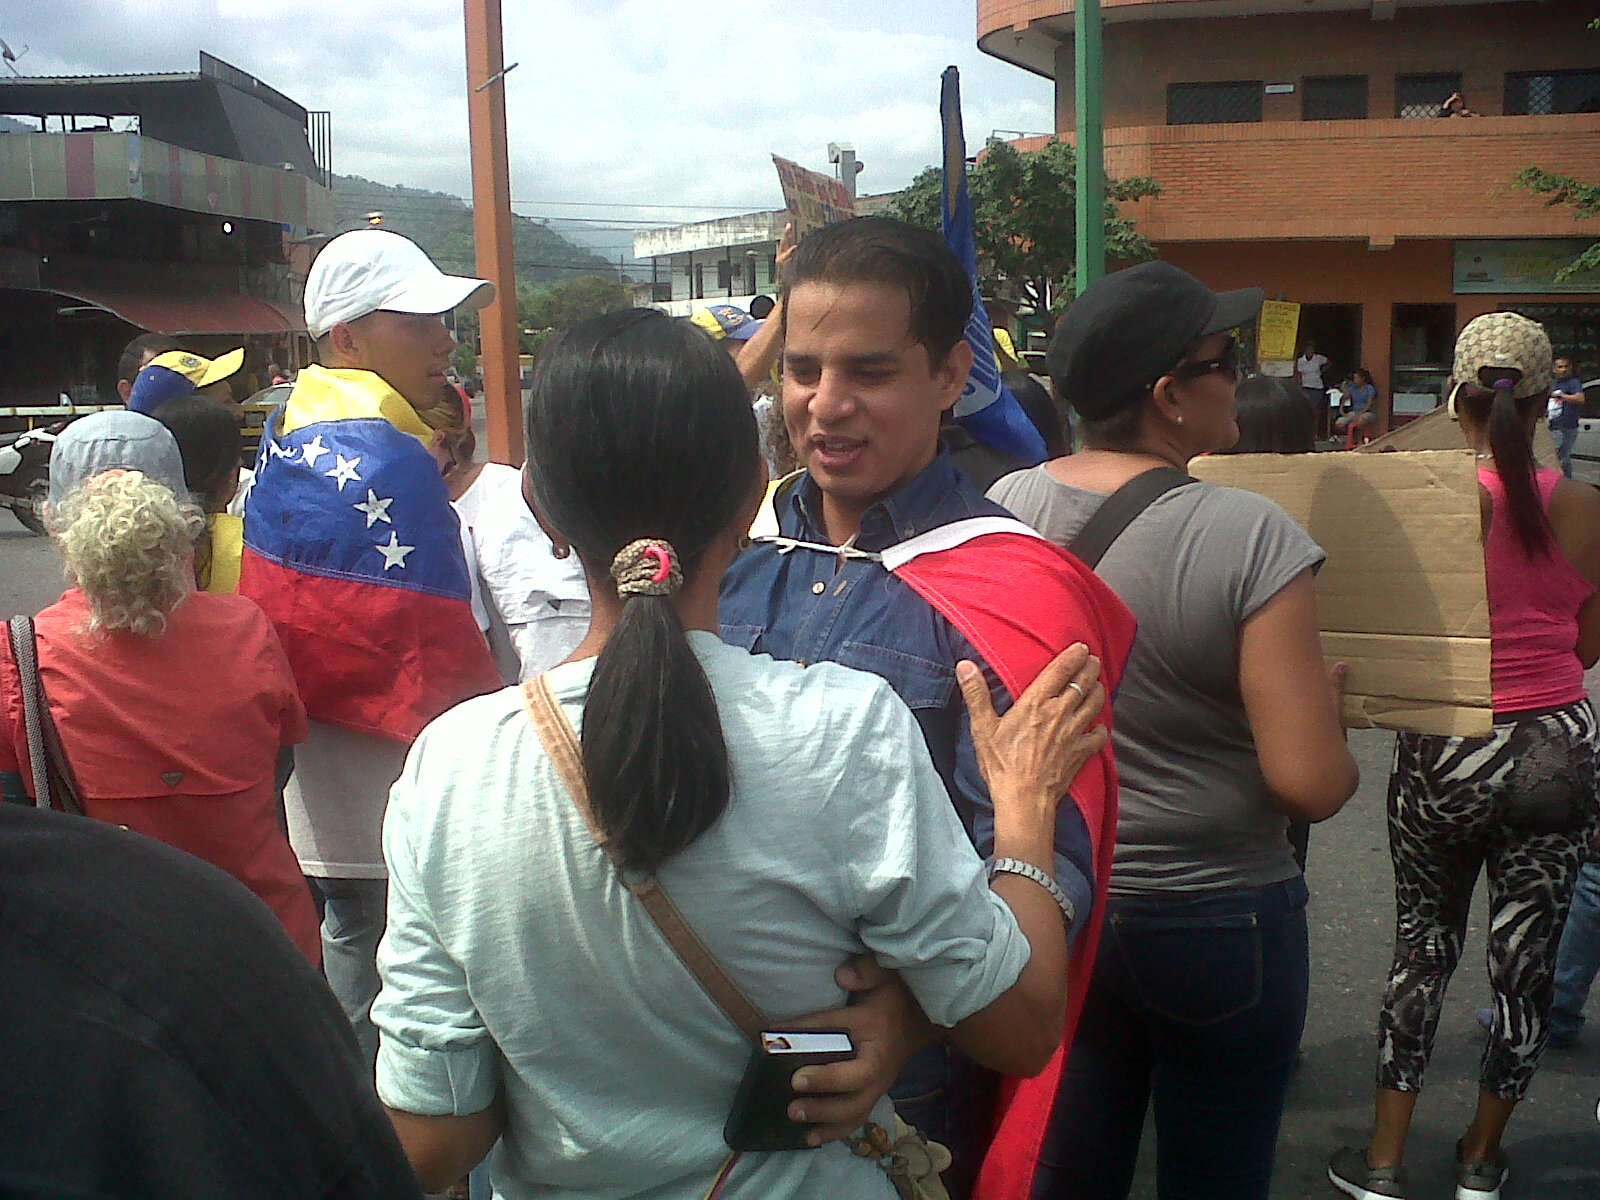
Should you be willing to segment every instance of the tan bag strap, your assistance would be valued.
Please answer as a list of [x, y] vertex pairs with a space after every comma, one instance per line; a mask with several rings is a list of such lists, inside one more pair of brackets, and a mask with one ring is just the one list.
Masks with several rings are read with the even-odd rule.
[[618, 872], [691, 974], [734, 1025], [753, 1043], [758, 1041], [766, 1019], [726, 973], [652, 874], [637, 882], [627, 881], [613, 847], [597, 824], [589, 801], [577, 735], [551, 690], [545, 676], [541, 676], [522, 685], [525, 708], [536, 731], [594, 839], [617, 867]]

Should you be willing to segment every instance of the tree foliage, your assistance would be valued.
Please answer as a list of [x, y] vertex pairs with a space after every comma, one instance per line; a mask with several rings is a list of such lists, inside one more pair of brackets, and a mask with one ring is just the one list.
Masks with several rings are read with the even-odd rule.
[[[1000, 139], [991, 139], [977, 165], [968, 171], [981, 273], [988, 279], [1008, 279], [1041, 312], [1063, 305], [1071, 296], [1076, 273], [1076, 159], [1073, 147], [1053, 137], [1038, 151], [1021, 151]], [[1107, 258], [1131, 262], [1154, 258], [1154, 248], [1117, 205], [1161, 193], [1154, 178], [1139, 176], [1107, 181], [1104, 223]], [[942, 172], [935, 166], [922, 170], [890, 206], [893, 215], [935, 231], [941, 228]]]
[[517, 296], [520, 337], [522, 352], [535, 354], [551, 334], [564, 330], [584, 319], [632, 306], [632, 294], [617, 278], [591, 274], [541, 287], [519, 287]]
[[[1533, 165], [1517, 173], [1515, 180], [1519, 185], [1547, 197], [1546, 206], [1570, 206], [1579, 218], [1600, 218], [1600, 184], [1588, 183], [1566, 175], [1550, 172]], [[1580, 272], [1600, 269], [1600, 241], [1596, 241], [1557, 274], [1557, 281], [1562, 281]]]

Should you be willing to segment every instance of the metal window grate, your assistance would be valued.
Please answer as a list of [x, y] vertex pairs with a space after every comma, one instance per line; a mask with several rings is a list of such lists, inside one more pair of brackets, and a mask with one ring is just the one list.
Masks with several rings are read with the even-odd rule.
[[1168, 86], [1167, 107], [1167, 124], [1172, 125], [1203, 123], [1237, 123], [1260, 122], [1262, 118], [1263, 82], [1247, 81], [1172, 84]]
[[1507, 115], [1533, 115], [1600, 112], [1600, 69], [1507, 73], [1504, 110]]
[[1396, 116], [1402, 118], [1432, 118], [1440, 116], [1443, 103], [1451, 94], [1461, 91], [1461, 76], [1458, 72], [1398, 76], [1395, 84]]
[[1302, 120], [1338, 120], [1365, 119], [1368, 114], [1368, 81], [1366, 76], [1309, 77], [1303, 80]]

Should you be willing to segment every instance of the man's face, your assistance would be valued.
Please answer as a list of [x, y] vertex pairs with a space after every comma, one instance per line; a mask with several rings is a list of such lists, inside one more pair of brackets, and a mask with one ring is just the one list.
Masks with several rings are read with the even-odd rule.
[[860, 283], [841, 284], [805, 283], [792, 288], [788, 302], [782, 397], [785, 420], [796, 451], [823, 492], [845, 512], [856, 515], [916, 477], [934, 458], [941, 416], [961, 395], [971, 363], [970, 349], [961, 341], [940, 365], [933, 363], [925, 346], [913, 341], [909, 328], [910, 300], [904, 289], [890, 284]]
[[[127, 405], [130, 396], [133, 384], [132, 380], [119, 379], [116, 385], [122, 404]], [[147, 347], [141, 354], [139, 365], [135, 375], [143, 371], [160, 352]]]
[[1557, 379], [1566, 379], [1572, 375], [1572, 366], [1570, 360], [1563, 358], [1556, 358], [1553, 364], [1554, 374]]
[[339, 365], [374, 371], [421, 412], [433, 406], [446, 379], [446, 372], [455, 343], [440, 314], [412, 314], [378, 311], [348, 323], [348, 348], [341, 351]]

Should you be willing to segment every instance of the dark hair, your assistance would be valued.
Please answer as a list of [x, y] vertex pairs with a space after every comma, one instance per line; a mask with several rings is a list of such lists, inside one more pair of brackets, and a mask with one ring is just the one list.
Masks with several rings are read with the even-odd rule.
[[1352, 377], [1359, 375], [1365, 385], [1373, 385], [1374, 381], [1371, 372], [1367, 369], [1363, 367], [1355, 367], [1352, 372]]
[[777, 304], [770, 295], [757, 295], [751, 301], [748, 311], [753, 318], [763, 320], [768, 317]]
[[237, 417], [225, 406], [213, 397], [193, 393], [165, 401], [151, 415], [171, 432], [178, 446], [183, 465], [186, 487], [202, 499], [217, 486], [231, 469], [236, 477], [241, 461], [242, 435]]
[[1519, 399], [1512, 394], [1522, 372], [1511, 368], [1484, 367], [1476, 379], [1457, 383], [1456, 400], [1458, 412], [1487, 430], [1494, 467], [1505, 489], [1508, 514], [1515, 534], [1530, 558], [1550, 552], [1551, 530], [1537, 484], [1537, 465], [1527, 427], [1535, 411], [1543, 411], [1548, 388]]
[[[730, 356], [701, 331], [652, 309], [627, 309], [582, 321], [546, 347], [535, 370], [526, 416], [528, 482], [541, 516], [572, 544], [592, 580], [608, 580], [614, 556], [637, 539], [662, 539], [673, 546], [685, 577], [693, 576], [705, 553], [739, 515], [765, 476], [748, 392]], [[730, 796], [730, 768], [715, 698], [671, 602], [665, 597], [630, 595], [596, 663], [588, 691], [581, 738], [584, 772], [596, 818], [627, 867], [650, 871], [691, 844], [722, 815]]]
[[1222, 453], [1309, 453], [1315, 449], [1315, 418], [1301, 391], [1287, 380], [1257, 374], [1241, 381], [1236, 388], [1237, 420], [1240, 436], [1235, 445]]
[[914, 341], [924, 346], [932, 363], [940, 366], [963, 337], [973, 304], [972, 285], [963, 267], [938, 235], [890, 217], [872, 216], [847, 219], [806, 235], [786, 268], [783, 295], [786, 301], [795, 286], [808, 283], [834, 284], [873, 283], [904, 288], [910, 301], [909, 330]]
[[1049, 458], [1059, 457], [1067, 453], [1067, 443], [1060, 414], [1050, 393], [1029, 374], [1022, 371], [1002, 372], [1002, 381], [1018, 402], [1043, 439]]
[[133, 382], [139, 373], [146, 358], [180, 349], [179, 343], [170, 336], [158, 333], [145, 333], [134, 337], [124, 348], [117, 363], [117, 380]]

